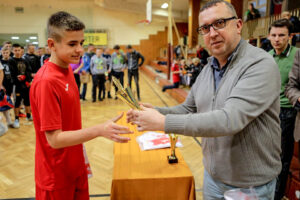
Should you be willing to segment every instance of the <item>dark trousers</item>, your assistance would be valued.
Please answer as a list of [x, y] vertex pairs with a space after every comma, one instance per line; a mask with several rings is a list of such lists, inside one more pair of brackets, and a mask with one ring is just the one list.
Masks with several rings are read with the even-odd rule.
[[139, 83], [139, 76], [138, 69], [134, 70], [128, 70], [128, 79], [129, 87], [131, 88], [132, 77], [134, 77], [134, 79], [137, 91], [137, 95], [140, 100], [140, 96]]
[[[118, 79], [123, 87], [124, 87], [124, 72], [117, 72], [113, 71], [112, 76], [113, 76]], [[118, 90], [117, 86], [114, 84], [115, 88], [116, 93]]]
[[78, 89], [79, 92], [80, 90], [80, 84], [81, 86], [80, 75], [78, 74], [74, 74], [75, 79]]
[[83, 83], [82, 91], [81, 93], [81, 97], [84, 101], [85, 100], [87, 87], [87, 83]]
[[97, 86], [99, 90], [98, 97], [99, 101], [101, 98], [101, 93], [103, 92], [105, 95], [105, 75], [103, 74], [99, 74], [97, 75], [92, 75], [93, 86], [92, 87], [92, 99], [95, 100], [96, 100], [96, 92]]
[[180, 83], [181, 82], [177, 82], [172, 85], [170, 85], [164, 86], [162, 90], [163, 92], [168, 89], [178, 88]]
[[291, 161], [293, 155], [294, 145], [294, 139], [293, 135], [296, 116], [297, 112], [294, 108], [282, 108], [281, 106], [280, 115], [281, 127], [282, 131], [281, 140], [281, 146], [282, 150], [281, 155], [282, 169], [277, 179], [275, 195], [275, 200], [280, 200], [284, 195], [285, 190]]

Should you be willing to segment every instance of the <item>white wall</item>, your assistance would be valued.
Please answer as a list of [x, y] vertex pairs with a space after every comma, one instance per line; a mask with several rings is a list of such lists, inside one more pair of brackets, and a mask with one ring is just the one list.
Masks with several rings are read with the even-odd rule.
[[[164, 30], [164, 28], [167, 24], [167, 18], [153, 18], [153, 22], [149, 25], [136, 24], [139, 21], [146, 18], [146, 14], [144, 15], [105, 9], [95, 4], [93, 0], [66, 0], [62, 1], [58, 0], [18, 0], [8, 1], [0, 0], [0, 33], [34, 33], [38, 34], [39, 40], [39, 46], [44, 46], [46, 42], [46, 25], [48, 17], [53, 13], [60, 10], [67, 11], [81, 19], [85, 24], [87, 29], [108, 29], [108, 43], [110, 47], [116, 44], [125, 45], [129, 44], [138, 45], [141, 39], [147, 39], [149, 34], [156, 34], [157, 31]], [[15, 13], [15, 7], [24, 7], [24, 13]]]

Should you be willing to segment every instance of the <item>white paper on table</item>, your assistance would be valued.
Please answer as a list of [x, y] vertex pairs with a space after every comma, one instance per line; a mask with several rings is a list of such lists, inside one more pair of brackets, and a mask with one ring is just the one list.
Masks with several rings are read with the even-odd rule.
[[[144, 134], [137, 137], [136, 139], [142, 151], [143, 150], [148, 150], [157, 149], [166, 148], [170, 147], [170, 142], [169, 135], [167, 134], [150, 131], [149, 132], [145, 132]], [[178, 139], [176, 145], [176, 147], [183, 147], [183, 146], [179, 138]]]

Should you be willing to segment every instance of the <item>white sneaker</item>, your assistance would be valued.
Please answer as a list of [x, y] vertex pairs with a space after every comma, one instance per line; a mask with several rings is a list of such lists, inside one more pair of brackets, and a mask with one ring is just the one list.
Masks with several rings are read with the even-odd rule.
[[8, 130], [7, 126], [2, 124], [1, 123], [0, 132], [0, 136], [4, 135]]
[[13, 126], [15, 127], [13, 128], [19, 128], [20, 127], [19, 120], [17, 118], [14, 122]]

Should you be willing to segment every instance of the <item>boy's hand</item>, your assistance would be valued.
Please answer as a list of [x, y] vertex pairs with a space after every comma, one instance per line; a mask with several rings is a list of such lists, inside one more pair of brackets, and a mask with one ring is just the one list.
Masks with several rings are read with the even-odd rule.
[[122, 117], [124, 113], [123, 113], [118, 116], [110, 120], [109, 120], [103, 124], [102, 125], [103, 129], [101, 131], [100, 135], [116, 142], [125, 143], [127, 143], [130, 139], [129, 137], [125, 137], [118, 135], [121, 134], [130, 134], [134, 132], [130, 131], [128, 127], [116, 124], [115, 122], [116, 122]]
[[26, 76], [24, 75], [18, 75], [17, 77], [19, 81], [24, 81], [26, 78]]

